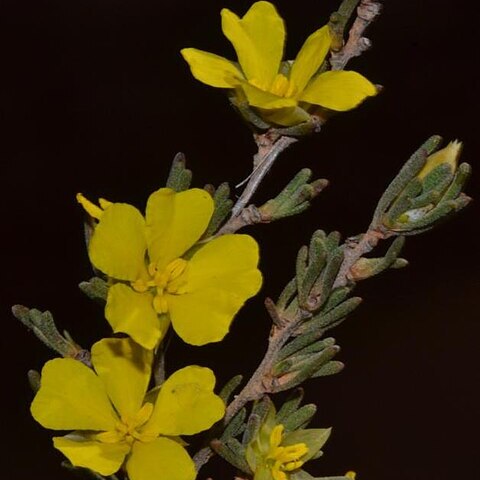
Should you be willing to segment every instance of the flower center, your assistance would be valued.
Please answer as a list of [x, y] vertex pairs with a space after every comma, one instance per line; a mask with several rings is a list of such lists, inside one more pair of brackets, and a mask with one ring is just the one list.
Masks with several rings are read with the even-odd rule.
[[285, 472], [289, 472], [300, 468], [304, 462], [300, 459], [308, 452], [308, 448], [305, 443], [300, 443], [287, 446], [280, 446], [283, 436], [284, 426], [280, 424], [273, 428], [270, 438], [270, 445], [269, 452], [266, 459], [274, 480], [286, 480], [287, 476]]
[[277, 74], [272, 84], [270, 85], [266, 85], [254, 78], [249, 81], [249, 83], [262, 90], [273, 94], [278, 96], [283, 97], [289, 98], [294, 96], [297, 89], [293, 83], [283, 74]]
[[165, 268], [161, 270], [152, 262], [148, 267], [148, 273], [150, 278], [148, 280], [138, 279], [131, 284], [134, 290], [141, 293], [145, 292], [151, 288], [155, 288], [155, 293], [153, 301], [153, 306], [156, 312], [160, 314], [168, 312], [167, 294], [176, 295], [185, 293], [186, 280], [182, 275], [188, 263], [186, 260], [179, 258], [168, 264]]
[[116, 443], [127, 442], [130, 446], [135, 441], [150, 442], [156, 438], [151, 435], [140, 431], [141, 427], [148, 421], [153, 411], [153, 404], [147, 402], [142, 407], [135, 415], [123, 416], [117, 423], [114, 430], [103, 432], [95, 435], [95, 439], [103, 443]]

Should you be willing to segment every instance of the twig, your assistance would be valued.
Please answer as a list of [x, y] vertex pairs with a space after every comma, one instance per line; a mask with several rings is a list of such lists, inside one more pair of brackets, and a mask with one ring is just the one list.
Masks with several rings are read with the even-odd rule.
[[344, 255], [344, 259], [334, 282], [332, 289], [339, 287], [345, 286], [351, 282], [350, 271], [357, 261], [366, 254], [372, 251], [376, 247], [380, 240], [386, 239], [393, 235], [392, 233], [380, 228], [376, 228], [371, 226], [366, 233], [363, 234], [359, 237], [354, 237], [349, 239], [345, 242]]
[[231, 219], [222, 227], [218, 234], [227, 233], [231, 227], [230, 223], [235, 221], [249, 202], [252, 197], [260, 185], [264, 177], [269, 171], [281, 152], [297, 141], [296, 137], [280, 136], [268, 132], [264, 134], [256, 135], [255, 139], [258, 146], [258, 151], [254, 158], [254, 169], [244, 190], [232, 209]]
[[350, 59], [359, 56], [365, 51], [371, 47], [371, 41], [363, 35], [368, 26], [371, 24], [380, 13], [381, 9], [381, 5], [378, 1], [372, 0], [361, 0], [359, 7], [357, 9], [357, 16], [349, 32], [348, 40], [342, 49], [337, 52], [332, 52], [330, 62], [332, 70], [343, 70]]

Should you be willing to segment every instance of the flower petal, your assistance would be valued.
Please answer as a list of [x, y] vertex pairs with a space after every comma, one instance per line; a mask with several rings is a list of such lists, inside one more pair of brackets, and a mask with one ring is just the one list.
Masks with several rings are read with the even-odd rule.
[[290, 76], [290, 80], [297, 89], [298, 93], [302, 92], [312, 77], [320, 67], [329, 51], [332, 39], [328, 25], [319, 29], [309, 36], [300, 50], [292, 66]]
[[261, 274], [257, 267], [259, 257], [258, 246], [254, 239], [247, 235], [234, 234], [221, 236], [209, 242], [197, 251], [190, 260], [186, 271], [187, 287], [187, 292], [181, 295], [168, 295], [168, 302], [171, 321], [176, 332], [185, 342], [195, 345], [201, 345], [222, 340], [228, 331], [234, 316], [246, 300], [256, 294], [261, 287], [262, 279]]
[[150, 195], [148, 200], [146, 212], [148, 249], [151, 261], [157, 264], [157, 268], [161, 269], [186, 252], [201, 236], [207, 227], [213, 212], [214, 206], [212, 198], [204, 189], [191, 189], [178, 193], [168, 188], [162, 188]]
[[145, 427], [145, 431], [172, 436], [177, 435], [191, 435], [206, 430], [223, 417], [225, 410], [224, 402], [212, 392], [215, 385], [215, 376], [210, 369], [197, 366], [189, 366], [175, 372], [162, 385], [151, 418]]
[[238, 59], [244, 73], [249, 80], [253, 79], [265, 89], [269, 88], [278, 72], [283, 53], [285, 37], [285, 28], [283, 20], [271, 3], [263, 1], [255, 2], [242, 19], [228, 9], [221, 10], [223, 32], [232, 44], [237, 54]]
[[126, 467], [129, 480], [194, 480], [196, 476], [195, 466], [192, 460], [184, 448], [176, 442], [170, 439], [161, 437], [149, 443], [135, 442], [133, 445], [132, 452], [126, 463]]
[[239, 83], [239, 79], [244, 77], [234, 63], [220, 56], [207, 52], [192, 48], [185, 48], [180, 51], [183, 57], [189, 65], [193, 76], [198, 80], [208, 85], [219, 88], [233, 88]]
[[287, 107], [294, 107], [297, 105], [297, 101], [293, 98], [282, 97], [270, 92], [257, 88], [257, 87], [246, 82], [242, 82], [241, 87], [247, 98], [248, 103], [252, 106], [267, 109], [275, 109]]
[[88, 468], [104, 476], [113, 474], [119, 470], [130, 449], [127, 443], [118, 443], [112, 444], [102, 443], [85, 439], [77, 435], [69, 435], [62, 437], [53, 437], [54, 447], [62, 452], [74, 466]]
[[49, 360], [42, 369], [41, 386], [31, 405], [31, 412], [36, 421], [46, 428], [58, 430], [109, 430], [114, 428], [118, 418], [109, 400], [104, 386], [100, 378], [90, 369], [79, 361], [69, 358]]
[[169, 322], [165, 315], [158, 316], [153, 307], [153, 296], [149, 293], [138, 293], [128, 286], [118, 282], [109, 289], [105, 311], [105, 316], [115, 333], [119, 332], [128, 334], [133, 340], [146, 349], [153, 349], [165, 334], [169, 326]]
[[368, 80], [357, 72], [351, 71], [329, 71], [321, 74], [311, 81], [301, 96], [300, 100], [313, 104], [319, 105], [332, 110], [339, 111], [344, 111], [352, 109], [359, 105], [366, 97], [376, 95], [377, 91], [376, 87]]
[[262, 118], [268, 122], [283, 126], [291, 126], [298, 125], [301, 123], [309, 121], [311, 117], [310, 117], [309, 113], [300, 107], [289, 107], [277, 109], [268, 110], [262, 109], [261, 114]]
[[105, 386], [109, 397], [119, 414], [123, 417], [135, 415], [141, 407], [149, 384], [153, 359], [153, 351], [144, 349], [129, 338], [110, 338], [101, 340], [92, 346], [92, 365]]
[[121, 280], [133, 281], [141, 277], [145, 270], [145, 255], [146, 249], [145, 226], [144, 218], [137, 209], [130, 205], [121, 203], [114, 203], [104, 211], [91, 239], [89, 247], [90, 259], [94, 266], [111, 277]]

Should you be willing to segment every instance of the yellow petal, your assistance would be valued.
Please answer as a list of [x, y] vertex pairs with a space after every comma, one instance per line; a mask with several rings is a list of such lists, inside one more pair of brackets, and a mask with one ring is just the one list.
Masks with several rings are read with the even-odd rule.
[[214, 206], [212, 198], [204, 189], [191, 189], [178, 193], [168, 188], [162, 188], [152, 194], [148, 200], [146, 212], [148, 248], [150, 256], [150, 260], [156, 264], [160, 270], [173, 260], [184, 254], [201, 236], [207, 227], [213, 212]]
[[119, 414], [124, 417], [135, 415], [141, 408], [150, 379], [153, 356], [153, 351], [144, 349], [129, 338], [111, 338], [101, 340], [92, 346], [92, 363], [98, 375], [104, 384], [109, 397]]
[[194, 480], [196, 476], [194, 463], [184, 448], [176, 442], [170, 439], [160, 437], [152, 442], [147, 443], [135, 442], [133, 445], [132, 452], [126, 463], [126, 467], [129, 480]]
[[223, 235], [209, 242], [195, 253], [189, 262], [186, 273], [187, 283], [186, 289], [187, 293], [180, 295], [168, 295], [168, 302], [171, 321], [176, 332], [185, 342], [195, 345], [201, 345], [222, 340], [228, 331], [234, 316], [246, 300], [256, 294], [260, 288], [262, 281], [261, 273], [257, 268], [259, 258], [258, 245], [252, 237], [245, 235], [235, 235]]
[[261, 117], [268, 122], [283, 126], [293, 126], [310, 120], [310, 115], [303, 109], [297, 106], [298, 107], [289, 107], [271, 110], [266, 110], [262, 109], [260, 113]]
[[451, 166], [452, 173], [456, 171], [458, 162], [462, 149], [462, 141], [454, 140], [445, 147], [427, 157], [427, 162], [417, 176], [418, 180], [423, 180], [428, 174], [438, 166], [442, 164], [447, 164]]
[[125, 443], [108, 444], [95, 441], [90, 441], [77, 435], [68, 435], [64, 437], [53, 437], [54, 447], [62, 452], [74, 466], [86, 468], [90, 469], [104, 476], [113, 474], [119, 470], [124, 460], [130, 449], [130, 447]]
[[189, 366], [177, 371], [168, 378], [162, 385], [156, 401], [153, 413], [151, 418], [145, 427], [146, 431], [172, 436], [179, 435], [191, 435], [206, 430], [223, 417], [225, 409], [224, 401], [212, 392], [215, 385], [215, 377], [211, 369], [195, 366]]
[[89, 247], [90, 258], [94, 266], [111, 277], [121, 280], [135, 281], [145, 272], [145, 254], [146, 250], [145, 223], [143, 217], [137, 209], [128, 204], [114, 203], [103, 212], [100, 220], [94, 231]]
[[242, 74], [234, 64], [228, 60], [220, 56], [207, 52], [192, 48], [185, 48], [180, 51], [182, 55], [189, 65], [193, 76], [198, 80], [208, 85], [219, 88], [233, 88], [239, 83], [239, 79], [243, 78]]
[[292, 66], [290, 76], [290, 80], [294, 85], [299, 93], [302, 92], [312, 77], [317, 71], [322, 64], [330, 48], [331, 42], [331, 37], [328, 24], [313, 33], [307, 39], [298, 54]]
[[158, 317], [153, 307], [153, 296], [149, 293], [141, 293], [135, 292], [131, 287], [118, 283], [109, 288], [105, 311], [105, 315], [112, 328], [115, 333], [119, 332], [128, 334], [133, 340], [146, 349], [153, 349], [163, 337], [167, 330], [169, 323], [165, 316]]
[[288, 107], [294, 107], [297, 105], [297, 101], [293, 98], [282, 97], [270, 92], [262, 90], [246, 82], [242, 82], [241, 87], [247, 98], [248, 103], [252, 106], [267, 109], [276, 109]]
[[300, 97], [300, 100], [313, 104], [319, 105], [332, 110], [339, 111], [344, 111], [352, 109], [359, 105], [366, 97], [376, 95], [377, 91], [375, 86], [368, 80], [357, 72], [349, 71], [328, 71], [313, 79]]
[[42, 369], [41, 386], [31, 405], [31, 412], [36, 421], [46, 428], [58, 430], [109, 430], [114, 428], [118, 419], [109, 400], [104, 386], [101, 380], [93, 371], [80, 362], [70, 358], [49, 360]]
[[248, 79], [257, 81], [263, 88], [268, 89], [278, 72], [283, 53], [285, 37], [285, 29], [283, 21], [272, 4], [264, 1], [260, 1], [253, 4], [246, 14], [242, 19], [228, 9], [223, 9], [221, 13], [222, 19], [222, 31], [232, 44], [237, 54], [238, 59], [243, 71]]

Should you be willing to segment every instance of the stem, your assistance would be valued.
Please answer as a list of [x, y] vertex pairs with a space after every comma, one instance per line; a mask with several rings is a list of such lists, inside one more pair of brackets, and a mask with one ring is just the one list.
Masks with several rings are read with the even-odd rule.
[[366, 254], [372, 251], [376, 247], [380, 240], [384, 240], [393, 235], [391, 232], [386, 231], [382, 228], [371, 225], [366, 233], [365, 233], [358, 238], [347, 239], [345, 243], [344, 255], [344, 259], [333, 285], [332, 289], [344, 286], [351, 282], [350, 271], [357, 261]]
[[254, 169], [246, 186], [233, 208], [231, 218], [227, 224], [241, 213], [243, 209], [248, 203], [260, 185], [263, 179], [271, 168], [281, 152], [297, 141], [296, 138], [284, 136], [277, 137], [268, 132], [261, 135], [257, 135], [255, 139], [258, 146], [258, 151], [254, 158]]
[[372, 0], [361, 0], [360, 4], [357, 10], [357, 16], [349, 32], [348, 40], [342, 49], [337, 52], [332, 52], [330, 62], [332, 70], [340, 70], [344, 69], [346, 65], [351, 58], [359, 56], [371, 46], [371, 41], [363, 35], [368, 26], [371, 24], [380, 13], [381, 9], [381, 5], [378, 1]]

